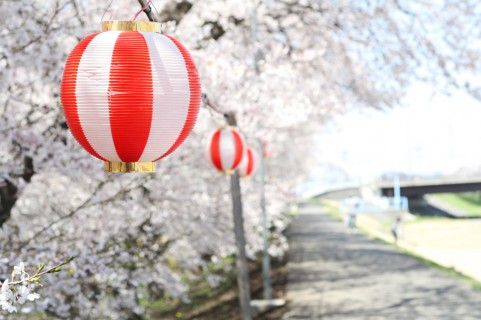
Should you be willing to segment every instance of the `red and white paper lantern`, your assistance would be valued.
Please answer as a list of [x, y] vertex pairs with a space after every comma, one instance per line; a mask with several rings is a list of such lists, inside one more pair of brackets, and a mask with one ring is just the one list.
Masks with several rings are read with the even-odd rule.
[[245, 140], [240, 132], [233, 127], [219, 129], [211, 136], [208, 152], [208, 156], [215, 168], [222, 172], [231, 174], [238, 167], [246, 152]]
[[253, 148], [248, 147], [246, 153], [238, 167], [240, 177], [247, 177], [251, 176], [256, 172], [258, 165], [258, 161], [259, 161], [256, 153], [251, 149]]
[[120, 172], [143, 171], [154, 171], [154, 162], [172, 153], [186, 138], [194, 127], [199, 108], [201, 92], [198, 74], [192, 58], [185, 48], [174, 38], [160, 33], [160, 24], [142, 21], [108, 21], [103, 23], [103, 32], [93, 34], [85, 38], [74, 48], [67, 61], [64, 72], [61, 90], [61, 99], [68, 125], [74, 137], [89, 153], [105, 162], [105, 170]]

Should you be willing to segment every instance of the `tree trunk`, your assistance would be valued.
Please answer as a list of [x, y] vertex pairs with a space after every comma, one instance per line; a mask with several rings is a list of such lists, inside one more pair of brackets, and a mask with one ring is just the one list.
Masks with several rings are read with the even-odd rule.
[[[3, 185], [0, 188], [0, 227], [9, 219], [11, 215], [11, 211], [15, 204], [18, 199], [18, 189], [10, 180], [5, 180]], [[24, 171], [22, 177], [26, 182], [30, 182], [32, 177], [35, 173], [33, 165], [33, 158], [26, 156], [24, 159]]]

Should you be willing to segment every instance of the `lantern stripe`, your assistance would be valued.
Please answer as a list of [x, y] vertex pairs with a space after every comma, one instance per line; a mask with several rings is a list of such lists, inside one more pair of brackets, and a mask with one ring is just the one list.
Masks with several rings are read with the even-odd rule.
[[246, 156], [244, 157], [238, 167], [239, 173], [241, 177], [247, 177], [252, 175], [257, 170], [258, 160], [259, 162], [256, 152], [251, 149], [252, 148], [247, 148]]
[[246, 171], [247, 175], [251, 175], [252, 172], [254, 167], [254, 161], [253, 157], [252, 150], [249, 148], [247, 152], [247, 169]]
[[233, 166], [236, 154], [234, 135], [232, 130], [222, 130], [221, 133], [220, 140], [221, 160], [222, 166], [222, 170], [226, 170], [234, 168], [236, 166]]
[[119, 32], [105, 32], [97, 35], [91, 40], [83, 54], [79, 64], [76, 80], [76, 90], [75, 94], [79, 108], [77, 110], [81, 126], [86, 138], [94, 150], [104, 158], [110, 161], [121, 161], [115, 148], [111, 133], [109, 111], [109, 97], [108, 93], [112, 54]]
[[140, 159], [148, 140], [152, 121], [153, 105], [153, 94], [152, 71], [149, 52], [145, 39], [140, 32], [121, 32], [115, 44], [112, 57], [112, 66], [110, 74], [109, 99], [110, 122], [114, 144], [121, 161], [126, 162], [136, 162]]
[[217, 131], [216, 131], [212, 137], [211, 141], [210, 150], [210, 156], [213, 163], [215, 167], [219, 170], [223, 170], [221, 159], [220, 146], [220, 141], [221, 131], [219, 130]]
[[66, 66], [61, 87], [61, 93], [62, 105], [65, 113], [68, 126], [72, 134], [81, 145], [91, 154], [100, 159], [105, 161], [105, 159], [96, 152], [91, 145], [85, 135], [82, 129], [78, 112], [77, 101], [75, 90], [77, 83], [77, 77], [80, 61], [85, 50], [94, 37], [98, 35], [98, 32], [87, 37], [79, 43], [79, 45], [73, 50], [66, 63]]
[[188, 108], [190, 99], [188, 74], [184, 63], [184, 59], [177, 47], [168, 37], [150, 32], [146, 32], [142, 34], [147, 44], [150, 54], [152, 79], [155, 84], [153, 88], [153, 104], [152, 125], [150, 131], [149, 137], [140, 161], [150, 161], [166, 154], [176, 143], [183, 129], [188, 117]]
[[201, 87], [197, 69], [196, 68], [193, 59], [187, 50], [175, 39], [169, 36], [165, 36], [168, 38], [175, 44], [182, 55], [184, 60], [187, 71], [189, 82], [189, 89], [190, 94], [188, 108], [187, 118], [181, 132], [173, 146], [163, 155], [159, 159], [164, 157], [168, 155], [176, 149], [187, 137], [192, 130], [195, 124], [198, 115], [201, 98]]
[[244, 155], [245, 151], [245, 145], [243, 140], [239, 133], [236, 131], [232, 131], [233, 136], [235, 145], [235, 158], [233, 159], [233, 163], [232, 165], [234, 168], [238, 166]]

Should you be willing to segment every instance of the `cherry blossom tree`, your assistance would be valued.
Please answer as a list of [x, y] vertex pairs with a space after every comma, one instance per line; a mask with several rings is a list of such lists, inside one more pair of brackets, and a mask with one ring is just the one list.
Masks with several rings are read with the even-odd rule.
[[[286, 241], [282, 233], [288, 223], [287, 207], [296, 201], [295, 188], [309, 169], [310, 148], [320, 126], [331, 117], [353, 107], [384, 108], [396, 103], [413, 81], [427, 81], [445, 89], [461, 87], [478, 97], [479, 89], [473, 75], [478, 69], [478, 28], [480, 4], [467, 0], [456, 2], [395, 1], [353, 1], [275, 0], [267, 1], [207, 0], [201, 1], [175, 0], [154, 1], [165, 32], [174, 35], [190, 50], [198, 67], [204, 91], [217, 108], [202, 108], [194, 132], [176, 152], [159, 163], [155, 174], [107, 174], [102, 171], [102, 164], [80, 148], [69, 132], [59, 104], [59, 86], [64, 64], [69, 53], [83, 37], [99, 30], [101, 19], [127, 20], [140, 9], [135, 0], [96, 1], [88, 0], [2, 0], [0, 4], [0, 229], [0, 276], [6, 279], [10, 269], [22, 260], [30, 267], [76, 255], [67, 272], [45, 277], [41, 295], [46, 298], [35, 301], [35, 310], [61, 319], [140, 318], [144, 312], [141, 301], [168, 294], [188, 301], [187, 286], [182, 279], [235, 252], [234, 245], [228, 178], [214, 171], [204, 155], [209, 133], [224, 123], [223, 112], [235, 112], [241, 129], [252, 146], [266, 140], [271, 150], [267, 163], [267, 191], [269, 222], [273, 230], [270, 254], [280, 256], [286, 249]], [[262, 247], [256, 178], [242, 182], [248, 252], [252, 258]], [[252, 35], [252, 14], [257, 11], [257, 33]]]

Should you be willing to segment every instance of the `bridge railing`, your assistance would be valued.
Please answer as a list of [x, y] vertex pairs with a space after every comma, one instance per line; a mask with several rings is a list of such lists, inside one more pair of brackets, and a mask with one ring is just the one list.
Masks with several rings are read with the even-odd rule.
[[407, 197], [401, 197], [397, 198], [393, 197], [376, 197], [360, 197], [348, 198], [341, 201], [343, 206], [343, 210], [346, 213], [350, 211], [364, 212], [367, 213], [380, 213], [390, 211], [402, 211], [409, 212], [409, 202]]
[[395, 198], [397, 197], [387, 197], [387, 198], [389, 202], [389, 208], [395, 210], [408, 211], [409, 209], [409, 202], [407, 197], [402, 196], [402, 197]]

